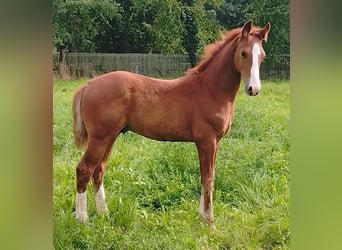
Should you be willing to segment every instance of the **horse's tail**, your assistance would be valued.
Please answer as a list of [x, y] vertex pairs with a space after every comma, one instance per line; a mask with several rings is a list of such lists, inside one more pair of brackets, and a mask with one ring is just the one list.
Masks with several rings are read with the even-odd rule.
[[87, 142], [88, 136], [87, 130], [86, 130], [82, 116], [80, 111], [80, 107], [84, 90], [86, 86], [87, 85], [84, 85], [79, 88], [76, 91], [73, 98], [73, 114], [74, 124], [73, 128], [75, 143], [78, 148], [82, 148]]

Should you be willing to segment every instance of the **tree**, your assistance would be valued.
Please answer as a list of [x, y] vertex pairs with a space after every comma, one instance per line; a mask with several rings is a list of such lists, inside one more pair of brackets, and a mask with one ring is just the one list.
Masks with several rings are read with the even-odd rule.
[[116, 3], [118, 7], [118, 15], [109, 21], [108, 25], [103, 27], [103, 32], [97, 35], [95, 39], [96, 43], [96, 52], [123, 52], [127, 53], [131, 52], [151, 52], [154, 40], [153, 34], [149, 25], [151, 21], [153, 13], [149, 5], [145, 1], [133, 0], [117, 0]]
[[183, 16], [184, 30], [183, 41], [183, 45], [188, 54], [189, 60], [192, 67], [196, 65], [197, 59], [197, 51], [199, 43], [198, 34], [198, 30], [197, 25], [195, 21], [195, 15], [193, 9], [191, 8], [192, 0], [187, 0], [184, 7]]
[[216, 10], [221, 4], [223, 0], [196, 0], [193, 9], [195, 13], [195, 20], [197, 24], [198, 30], [198, 35], [199, 43], [197, 51], [197, 54], [201, 56], [203, 49], [207, 44], [216, 40], [219, 38], [220, 30], [221, 32], [223, 28], [217, 20], [217, 14]]
[[[208, 1], [211, 6], [217, 7], [221, 4], [222, 0], [184, 0], [180, 1], [176, 0], [168, 0], [160, 1], [152, 0], [148, 1], [142, 0], [136, 0], [134, 1], [136, 9], [143, 9], [146, 18], [142, 21], [144, 24], [150, 30], [154, 40], [151, 44], [151, 52], [156, 53], [170, 54], [187, 53], [193, 58], [200, 54], [203, 48], [207, 43], [217, 39], [221, 27], [216, 20], [215, 12], [212, 7], [208, 9], [204, 7]], [[191, 62], [195, 63], [195, 59]]]
[[95, 36], [100, 33], [102, 25], [108, 23], [108, 21], [117, 15], [117, 5], [109, 0], [81, 0], [77, 1], [55, 0], [53, 2], [53, 43], [60, 55], [59, 60], [59, 69], [61, 74], [63, 74], [64, 66], [64, 54], [65, 50], [79, 52], [91, 52], [95, 51]]
[[232, 29], [241, 26], [245, 21], [245, 15], [244, 11], [250, 1], [246, 0], [227, 0], [220, 4], [218, 8], [215, 8], [217, 15], [217, 21], [226, 29]]
[[182, 54], [186, 52], [182, 44], [182, 35], [184, 31], [184, 26], [182, 20], [182, 9], [177, 0], [166, 0], [162, 1], [151, 1], [151, 8], [154, 14], [152, 22], [150, 23], [151, 31], [155, 39], [153, 51], [154, 53], [173, 54]]

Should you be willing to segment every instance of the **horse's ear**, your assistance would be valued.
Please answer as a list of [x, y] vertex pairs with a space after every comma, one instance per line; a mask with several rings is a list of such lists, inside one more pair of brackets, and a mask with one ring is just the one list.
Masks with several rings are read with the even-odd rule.
[[259, 35], [260, 39], [263, 40], [267, 41], [268, 35], [269, 32], [271, 27], [270, 23], [267, 23], [264, 28], [261, 29]]
[[243, 38], [247, 37], [249, 33], [251, 30], [252, 25], [252, 21], [249, 21], [245, 23], [242, 29], [242, 36]]

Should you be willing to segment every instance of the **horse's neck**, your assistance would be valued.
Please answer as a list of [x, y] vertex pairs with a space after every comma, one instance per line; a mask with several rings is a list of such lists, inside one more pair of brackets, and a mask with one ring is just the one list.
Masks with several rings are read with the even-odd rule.
[[234, 59], [235, 45], [236, 41], [232, 40], [230, 44], [227, 44], [223, 50], [219, 52], [208, 66], [204, 71], [200, 73], [203, 80], [203, 83], [207, 85], [211, 91], [220, 95], [225, 95], [233, 102], [238, 91], [241, 79], [241, 75], [237, 71], [234, 64]]

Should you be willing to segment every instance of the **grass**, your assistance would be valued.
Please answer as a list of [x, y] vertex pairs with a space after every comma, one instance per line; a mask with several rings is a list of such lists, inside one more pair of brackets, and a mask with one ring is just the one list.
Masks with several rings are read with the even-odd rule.
[[263, 82], [263, 91], [258, 97], [247, 97], [241, 87], [236, 101], [234, 122], [229, 133], [222, 139], [217, 157], [214, 199], [214, 211], [217, 230], [210, 230], [198, 214], [200, 194], [199, 169], [196, 147], [191, 143], [156, 142], [129, 132], [118, 137], [109, 159], [104, 184], [109, 211], [109, 215], [97, 215], [91, 185], [88, 186], [88, 223], [82, 224], [76, 222], [73, 214], [75, 207], [75, 167], [82, 154], [73, 144], [71, 105], [72, 95], [75, 88], [86, 80], [56, 81], [54, 85], [54, 109], [53, 132], [54, 159], [53, 180], [53, 242], [55, 249], [289, 249], [290, 244], [289, 217], [290, 190], [289, 157], [290, 144], [289, 139], [289, 91], [290, 87], [288, 82]]

